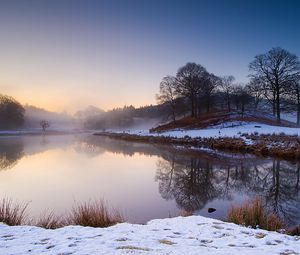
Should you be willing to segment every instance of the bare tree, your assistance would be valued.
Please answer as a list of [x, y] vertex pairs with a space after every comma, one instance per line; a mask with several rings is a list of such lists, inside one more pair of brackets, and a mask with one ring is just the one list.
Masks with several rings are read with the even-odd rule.
[[245, 110], [245, 106], [250, 103], [251, 97], [246, 88], [243, 84], [239, 84], [233, 87], [233, 89], [232, 96], [234, 100], [234, 102], [236, 106], [236, 110], [240, 110], [243, 117]]
[[40, 125], [42, 128], [44, 132], [45, 132], [48, 127], [50, 127], [50, 125], [48, 121], [44, 120], [43, 119], [40, 123]]
[[191, 108], [191, 117], [197, 117], [198, 113], [198, 98], [203, 84], [206, 80], [207, 76], [207, 72], [205, 68], [202, 66], [198, 64], [194, 63], [187, 63], [186, 65], [182, 67], [177, 71], [176, 78], [177, 81], [176, 86], [176, 92], [180, 95], [189, 99]]
[[202, 98], [203, 98], [206, 109], [206, 112], [209, 112], [211, 104], [212, 104], [213, 94], [217, 87], [220, 83], [220, 78], [216, 76], [213, 74], [208, 74], [207, 77], [203, 83], [201, 90]]
[[227, 109], [229, 113], [231, 111], [231, 107], [230, 100], [231, 94], [233, 91], [233, 83], [235, 79], [234, 76], [233, 76], [229, 75], [231, 76], [226, 76], [222, 77], [220, 85], [221, 90], [224, 94], [224, 98], [227, 105]]
[[263, 98], [264, 96], [264, 88], [263, 84], [259, 79], [255, 78], [256, 79], [251, 79], [250, 83], [246, 85], [245, 89], [247, 90], [248, 94], [252, 96], [254, 100], [254, 109], [257, 110], [259, 104]]
[[177, 98], [176, 89], [176, 78], [172, 76], [167, 76], [163, 78], [160, 84], [160, 90], [158, 95], [156, 96], [157, 98], [158, 103], [163, 104], [165, 103], [169, 105], [172, 113], [173, 121], [177, 120], [176, 119], [176, 96]]
[[276, 117], [278, 122], [280, 122], [281, 118], [280, 114], [281, 110], [280, 106], [281, 100], [283, 94], [286, 90], [287, 85], [292, 83], [297, 78], [300, 73], [300, 63], [297, 56], [283, 49], [278, 47], [279, 48], [274, 48], [264, 54], [256, 55], [254, 61], [250, 62], [249, 69], [251, 73], [249, 77], [260, 79], [264, 84], [265, 96], [273, 99], [275, 103], [273, 106], [276, 113]]

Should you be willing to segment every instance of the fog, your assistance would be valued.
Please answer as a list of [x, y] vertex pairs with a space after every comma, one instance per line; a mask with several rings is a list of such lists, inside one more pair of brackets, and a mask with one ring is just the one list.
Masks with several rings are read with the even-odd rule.
[[26, 105], [24, 119], [25, 119], [24, 126], [25, 129], [42, 129], [40, 122], [45, 121], [49, 122], [50, 125], [48, 130], [100, 130], [112, 130], [116, 131], [131, 130], [135, 131], [138, 130], [148, 130], [167, 120], [164, 116], [158, 117], [161, 112], [149, 113], [149, 109], [153, 108], [152, 106], [148, 108], [146, 113], [139, 113], [140, 109], [135, 109], [130, 107], [126, 107], [105, 112], [103, 110], [93, 106], [89, 106], [85, 109], [77, 112], [73, 115], [66, 113], [62, 113], [50, 112], [40, 108]]
[[51, 112], [32, 106], [25, 105], [24, 109], [25, 107], [24, 124], [24, 128], [29, 129], [34, 129], [41, 128], [40, 122], [43, 121], [48, 121], [50, 125], [48, 129], [55, 130], [68, 130], [81, 128], [82, 126], [79, 120], [75, 118], [67, 113], [61, 113]]

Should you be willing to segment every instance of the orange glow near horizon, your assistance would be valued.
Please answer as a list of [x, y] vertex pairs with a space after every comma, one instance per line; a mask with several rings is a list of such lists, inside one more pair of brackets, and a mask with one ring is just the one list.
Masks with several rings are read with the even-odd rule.
[[18, 91], [14, 91], [10, 89], [2, 89], [0, 93], [10, 96], [14, 98], [23, 105], [30, 105], [50, 111], [55, 112], [61, 112], [65, 111], [72, 114], [79, 110], [84, 110], [87, 106], [92, 105], [106, 111], [114, 108], [132, 105], [137, 108], [143, 106], [152, 104], [156, 104], [154, 94], [151, 101], [151, 96], [148, 97], [141, 95], [137, 97], [133, 98], [128, 97], [128, 100], [123, 100], [117, 95], [114, 96], [114, 98], [104, 98], [103, 96], [93, 95], [80, 95], [80, 93], [75, 93], [71, 91], [62, 93], [51, 93], [51, 91], [44, 92], [42, 91], [35, 91], [33, 94], [31, 91], [27, 91], [23, 92], [19, 90]]

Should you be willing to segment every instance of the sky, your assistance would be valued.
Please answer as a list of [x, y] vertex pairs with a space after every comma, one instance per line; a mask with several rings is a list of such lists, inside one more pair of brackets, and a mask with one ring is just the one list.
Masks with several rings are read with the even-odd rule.
[[190, 0], [96, 0], [0, 0], [0, 93], [12, 96], [24, 104], [31, 104], [48, 110], [74, 112], [89, 105], [93, 105], [105, 110], [126, 105], [137, 106], [155, 104], [155, 95], [158, 91], [161, 79], [167, 75], [175, 75], [178, 68], [189, 62], [195, 62], [204, 66], [208, 71], [220, 76], [227, 75], [234, 75], [237, 82], [248, 82], [248, 66], [257, 54], [264, 53], [274, 47], [282, 47], [300, 57], [300, 1], [294, 0], [271, 1], [221, 0], [194, 1]]

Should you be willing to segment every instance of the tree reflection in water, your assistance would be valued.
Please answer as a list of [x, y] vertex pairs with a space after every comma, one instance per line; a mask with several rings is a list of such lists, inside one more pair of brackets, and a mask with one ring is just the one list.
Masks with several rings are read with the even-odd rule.
[[290, 224], [300, 224], [300, 219], [299, 215], [300, 207], [300, 191], [299, 176], [300, 165], [285, 161], [281, 161], [277, 159], [258, 157], [252, 155], [230, 154], [221, 154], [213, 152], [207, 152], [179, 150], [173, 147], [160, 145], [155, 145], [112, 139], [105, 137], [94, 137], [89, 139], [85, 139], [85, 142], [101, 147], [108, 151], [132, 156], [138, 154], [154, 156], [158, 156], [156, 175], [155, 179], [159, 185], [159, 192], [164, 199], [171, 200], [175, 200], [179, 208], [188, 212], [201, 210], [210, 202], [215, 200], [232, 201], [235, 194], [244, 194], [248, 197], [262, 196], [265, 199], [267, 208], [277, 214]]
[[18, 138], [11, 138], [7, 139], [5, 138], [1, 138], [0, 141], [0, 170], [4, 170], [9, 169], [16, 165], [18, 161], [18, 160], [22, 158], [24, 154], [24, 148], [22, 140]]
[[164, 199], [174, 199], [180, 209], [187, 211], [197, 211], [203, 209], [207, 203], [213, 201], [214, 199], [231, 200], [233, 194], [242, 193], [246, 194], [250, 197], [261, 196], [265, 199], [267, 208], [281, 217], [289, 224], [295, 224], [299, 223], [300, 198], [299, 177], [300, 165], [274, 159], [262, 159], [258, 160], [251, 158], [246, 158], [233, 160], [220, 157], [199, 156], [177, 156], [175, 153], [171, 156], [158, 160], [157, 165], [156, 181], [159, 183], [159, 191]]
[[213, 152], [189, 151], [167, 146], [137, 143], [87, 135], [77, 137], [67, 136], [51, 136], [47, 141], [45, 137], [0, 137], [0, 169], [11, 169], [25, 155], [32, 155], [36, 153], [55, 148], [67, 148], [71, 147], [79, 154], [83, 153], [93, 158], [107, 151], [132, 157], [137, 154], [157, 157], [157, 166], [155, 177], [159, 187], [159, 192], [164, 199], [176, 201], [177, 206], [181, 209], [189, 212], [202, 210], [211, 203], [220, 200], [224, 202], [216, 211], [226, 213], [226, 206], [234, 201], [236, 196], [246, 194], [246, 197], [262, 196], [266, 202], [266, 207], [277, 214], [290, 224], [300, 224], [300, 163], [293, 163], [276, 159], [236, 154], [221, 154]]

